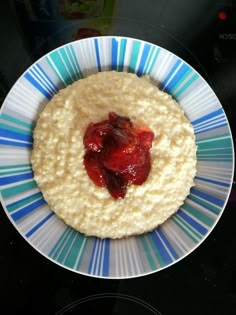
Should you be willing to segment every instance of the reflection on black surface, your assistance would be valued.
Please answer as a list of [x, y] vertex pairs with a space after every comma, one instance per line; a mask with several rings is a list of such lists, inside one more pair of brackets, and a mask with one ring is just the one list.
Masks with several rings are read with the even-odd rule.
[[79, 314], [95, 314], [114, 315], [118, 314], [127, 315], [134, 314], [139, 315], [150, 315], [154, 314], [157, 315], [161, 315], [161, 313], [149, 304], [142, 300], [129, 295], [104, 293], [105, 294], [98, 294], [86, 297], [73, 302], [66, 306], [54, 315]]

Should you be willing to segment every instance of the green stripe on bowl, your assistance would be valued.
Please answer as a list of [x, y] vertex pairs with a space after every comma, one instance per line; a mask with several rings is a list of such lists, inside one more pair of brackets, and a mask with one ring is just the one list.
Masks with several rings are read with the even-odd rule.
[[232, 148], [215, 149], [211, 149], [199, 150], [199, 149], [198, 147], [197, 154], [200, 155], [204, 155], [208, 154], [207, 155], [226, 154], [232, 154]]
[[67, 253], [68, 255], [70, 248], [71, 250], [71, 245], [72, 247], [74, 240], [75, 242], [77, 232], [73, 230], [72, 230], [70, 235], [66, 242], [64, 244], [63, 242], [63, 247], [60, 253], [58, 258], [57, 259], [58, 262], [60, 263], [64, 263], [64, 262], [67, 257]]
[[70, 268], [74, 268], [78, 269], [79, 268], [85, 251], [87, 242], [87, 237], [86, 237], [78, 232], [77, 231], [76, 238], [73, 245], [70, 250], [69, 254], [66, 259], [65, 261], [65, 265]]
[[10, 205], [6, 206], [7, 209], [9, 213], [13, 211], [26, 205], [27, 204], [29, 204], [34, 201], [43, 197], [41, 192], [37, 192], [39, 193], [34, 194], [36, 195], [30, 196], [24, 200], [18, 202], [12, 205]]
[[148, 240], [154, 252], [159, 263], [161, 267], [164, 267], [165, 266], [165, 262], [164, 262], [162, 257], [155, 244], [151, 236], [152, 235], [147, 235]]
[[26, 169], [14, 170], [15, 171], [0, 172], [0, 176], [7, 175], [16, 174], [21, 173], [27, 171], [31, 171], [31, 168], [24, 168]]
[[149, 76], [153, 68], [158, 56], [160, 52], [160, 48], [155, 48], [157, 47], [152, 46], [150, 53], [150, 55], [146, 64], [145, 63], [144, 73], [147, 73]]
[[71, 57], [71, 59], [73, 62], [75, 66], [77, 72], [77, 76], [80, 78], [83, 78], [83, 74], [79, 65], [78, 60], [75, 53], [74, 49], [72, 45], [69, 45], [67, 48], [67, 50]]
[[66, 66], [67, 70], [71, 76], [74, 81], [78, 80], [78, 78], [76, 74], [78, 74], [75, 72], [77, 72], [73, 64], [73, 61], [70, 59], [69, 58], [66, 53], [64, 48], [60, 48], [62, 49], [59, 49], [60, 53], [61, 53], [62, 59], [64, 62]]
[[8, 198], [14, 195], [16, 195], [20, 193], [25, 192], [32, 189], [37, 188], [37, 185], [35, 181], [32, 181], [22, 184], [7, 188], [1, 190], [2, 197], [5, 199], [6, 198]]
[[171, 96], [174, 96], [176, 98], [180, 96], [191, 84], [199, 78], [199, 75], [198, 74], [194, 74], [189, 81], [186, 82], [178, 92], [172, 94], [174, 95]]
[[231, 162], [233, 161], [233, 157], [226, 158], [222, 157], [207, 157], [209, 158], [205, 157], [198, 157], [198, 161], [202, 161], [213, 162]]
[[210, 227], [214, 224], [214, 220], [198, 210], [194, 209], [193, 207], [186, 203], [180, 207], [197, 219], [206, 225]]
[[58, 240], [52, 249], [49, 253], [49, 257], [53, 258], [54, 259], [58, 256], [60, 251], [63, 246], [65, 241], [70, 233], [72, 232], [72, 230], [68, 225], [67, 227]]
[[3, 170], [17, 168], [21, 168], [30, 167], [31, 169], [31, 164], [20, 164], [16, 165], [8, 165], [0, 166], [0, 170]]
[[21, 129], [11, 126], [7, 125], [2, 123], [1, 126], [1, 128], [4, 128], [6, 130], [15, 132], [25, 135], [32, 135], [32, 131], [28, 131]]
[[14, 117], [8, 115], [4, 113], [1, 113], [0, 118], [2, 118], [4, 120], [14, 123], [27, 128], [31, 130], [34, 128], [34, 125], [29, 123], [27, 123]]
[[155, 48], [156, 47], [152, 46], [151, 47], [148, 58], [147, 58], [143, 71], [144, 74], [147, 73], [148, 66], [150, 65], [150, 62], [154, 52]]
[[124, 61], [125, 53], [126, 45], [126, 41], [125, 39], [121, 39], [120, 44], [118, 64], [118, 71], [123, 71]]
[[[59, 70], [57, 69], [56, 65], [53, 64], [53, 61], [52, 63], [50, 59], [47, 55], [46, 60], [54, 73], [60, 82], [65, 86], [67, 86], [66, 82], [60, 74]], [[51, 55], [50, 56], [51, 58]]]
[[221, 208], [217, 208], [217, 206], [211, 204], [195, 196], [191, 195], [189, 195], [188, 198], [189, 199], [206, 208], [211, 210], [211, 211], [217, 215], [221, 212]]
[[141, 235], [140, 238], [145, 253], [150, 266], [151, 270], [156, 270], [156, 266], [157, 267], [150, 251], [144, 235]]
[[168, 93], [173, 93], [180, 85], [189, 75], [193, 71], [190, 67], [186, 72], [181, 78], [181, 79], [177, 81], [177, 82], [173, 87]]
[[209, 149], [213, 149], [222, 148], [226, 147], [227, 148], [232, 146], [231, 137], [230, 139], [230, 134], [222, 134], [224, 135], [213, 137], [208, 137], [203, 139], [197, 140], [196, 141], [197, 147], [198, 145], [198, 150]]
[[132, 49], [131, 58], [130, 60], [129, 71], [130, 72], [134, 73], [136, 68], [137, 61], [139, 54], [141, 43], [140, 41], [134, 41]]
[[176, 216], [172, 216], [172, 219], [179, 228], [195, 243], [197, 244], [201, 238], [201, 236], [194, 230], [182, 220], [178, 217], [175, 215]]

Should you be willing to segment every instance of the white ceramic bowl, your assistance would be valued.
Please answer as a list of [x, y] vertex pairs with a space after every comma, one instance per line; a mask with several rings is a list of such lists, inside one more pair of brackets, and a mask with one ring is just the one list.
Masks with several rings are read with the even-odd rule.
[[[177, 56], [162, 48], [150, 43], [130, 38], [109, 36], [105, 37], [90, 38], [73, 42], [54, 50], [33, 64], [18, 80], [9, 93], [2, 107], [0, 119], [0, 179], [1, 201], [7, 215], [20, 234], [37, 250], [52, 261], [70, 270], [87, 275], [105, 278], [127, 278], [139, 276], [161, 270], [177, 262], [190, 253], [205, 239], [215, 226], [223, 211], [231, 188], [234, 160], [232, 139], [228, 121], [217, 97], [203, 78], [190, 66]], [[154, 231], [145, 235], [118, 240], [103, 240], [92, 237], [86, 237], [70, 228], [49, 209], [34, 179], [30, 163], [30, 156], [32, 145], [32, 134], [37, 114], [59, 89], [66, 86], [76, 80], [97, 71], [113, 70], [134, 72], [140, 75], [147, 74], [158, 83], [161, 89], [171, 94], [179, 103], [192, 123], [195, 132], [197, 145], [197, 174], [195, 180], [195, 186], [178, 212]]]

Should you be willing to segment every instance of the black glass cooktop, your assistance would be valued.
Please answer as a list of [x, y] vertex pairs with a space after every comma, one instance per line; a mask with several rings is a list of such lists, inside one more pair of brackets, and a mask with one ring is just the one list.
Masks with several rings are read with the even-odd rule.
[[[16, 80], [34, 61], [52, 49], [72, 40], [93, 36], [114, 34], [135, 37], [155, 43], [175, 53], [193, 66], [209, 83], [221, 102], [230, 122], [234, 140], [236, 134], [235, 125], [236, 113], [235, 109], [236, 89], [236, 1], [187, 0], [146, 0], [113, 0], [96, 1], [96, 6], [90, 10], [87, 1], [74, 1], [50, 0], [46, 1], [24, 0], [14, 1], [1, 1], [0, 6], [1, 43], [0, 58], [0, 99], [1, 103]], [[1, 209], [0, 214], [0, 272], [1, 314], [17, 314], [21, 312], [25, 314], [92, 314], [96, 313], [107, 314], [160, 314], [164, 315], [181, 314], [236, 314], [236, 235], [235, 231], [236, 213], [236, 190], [233, 188], [223, 215], [211, 234], [194, 252], [173, 266], [151, 275], [135, 279], [119, 280], [104, 280], [84, 276], [68, 271], [46, 259], [35, 250], [20, 236]]]

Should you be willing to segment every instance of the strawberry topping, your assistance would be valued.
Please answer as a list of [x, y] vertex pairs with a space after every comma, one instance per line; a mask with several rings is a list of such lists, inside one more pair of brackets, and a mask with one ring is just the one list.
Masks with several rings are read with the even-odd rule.
[[120, 116], [113, 112], [109, 112], [108, 119], [97, 123], [90, 123], [85, 132], [83, 141], [85, 149], [84, 161], [84, 165], [88, 175], [95, 185], [102, 187], [106, 187], [113, 198], [116, 199], [124, 198], [127, 190], [127, 186], [132, 184], [141, 185], [145, 182], [149, 174], [151, 167], [150, 151], [154, 137], [153, 132], [146, 127], [134, 127], [132, 123], [128, 117]]

